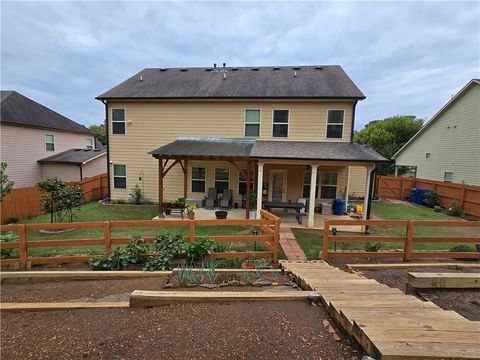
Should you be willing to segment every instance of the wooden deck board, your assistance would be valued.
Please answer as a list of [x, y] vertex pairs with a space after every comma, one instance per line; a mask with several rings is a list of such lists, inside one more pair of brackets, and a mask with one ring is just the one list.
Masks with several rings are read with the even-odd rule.
[[38, 311], [45, 311], [68, 310], [86, 309], [99, 308], [124, 308], [129, 306], [128, 302], [81, 302], [59, 303], [0, 303], [0, 312], [20, 312], [27, 311], [31, 312]]
[[457, 288], [468, 289], [480, 289], [480, 273], [432, 273], [412, 272], [408, 273], [407, 281], [408, 285], [413, 288], [418, 288], [427, 289], [434, 288], [453, 289]]
[[[414, 359], [480, 359], [480, 322], [469, 321], [454, 311], [447, 311], [430, 302], [423, 301], [411, 295], [407, 295], [398, 289], [394, 289], [370, 279], [366, 279], [356, 274], [342, 272], [322, 261], [316, 262], [281, 261], [282, 266], [293, 274], [303, 287], [314, 289], [320, 296], [321, 300], [333, 318], [350, 334], [355, 337], [369, 355], [381, 360]], [[409, 268], [402, 265], [397, 268]], [[417, 264], [407, 264], [413, 267]]]

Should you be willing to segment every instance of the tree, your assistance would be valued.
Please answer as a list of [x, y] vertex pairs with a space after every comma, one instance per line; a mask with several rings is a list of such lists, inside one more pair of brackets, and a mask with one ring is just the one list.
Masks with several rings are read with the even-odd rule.
[[83, 195], [83, 191], [79, 185], [75, 184], [68, 184], [55, 177], [53, 178], [48, 178], [39, 182], [37, 186], [41, 194], [41, 203], [42, 209], [50, 213], [51, 223], [55, 221], [62, 222], [67, 218], [70, 222], [73, 221], [73, 217], [74, 211], [78, 210], [81, 204], [81, 199]]
[[[416, 133], [423, 127], [424, 120], [412, 115], [398, 115], [379, 120], [374, 120], [367, 124], [365, 128], [355, 133], [354, 141], [366, 144], [375, 150], [384, 157], [390, 160], [393, 155]], [[394, 162], [387, 164], [383, 164], [378, 167], [378, 173], [383, 175], [394, 174]]]
[[4, 200], [3, 199], [7, 194], [11, 192], [12, 188], [13, 188], [14, 182], [9, 179], [7, 173], [6, 175], [6, 170], [8, 166], [6, 162], [1, 162], [0, 167], [0, 202]]
[[107, 141], [106, 135], [105, 124], [97, 125], [94, 124], [89, 127], [90, 130], [95, 133], [97, 139], [102, 145], [106, 145]]

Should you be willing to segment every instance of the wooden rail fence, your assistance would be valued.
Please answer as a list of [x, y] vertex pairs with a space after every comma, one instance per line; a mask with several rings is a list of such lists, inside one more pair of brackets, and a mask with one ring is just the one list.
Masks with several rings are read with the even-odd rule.
[[[1, 203], [0, 221], [3, 224], [13, 218], [18, 219], [25, 219], [31, 216], [36, 216], [42, 214], [42, 211], [40, 203], [40, 193], [36, 187], [14, 188], [11, 193], [8, 194]], [[106, 197], [108, 193], [108, 179], [107, 174], [102, 174], [77, 182], [84, 192], [83, 201], [88, 202], [101, 199]]]
[[[113, 245], [130, 243], [132, 237], [118, 238], [112, 237], [112, 228], [129, 228], [150, 227], [154, 228], [184, 226], [189, 228], [188, 234], [184, 237], [190, 242], [194, 242], [199, 236], [196, 229], [200, 226], [251, 226], [260, 228], [260, 235], [216, 235], [207, 237], [218, 242], [260, 242], [268, 249], [264, 251], [246, 251], [214, 253], [209, 256], [213, 258], [229, 259], [234, 258], [265, 258], [270, 257], [276, 262], [278, 258], [280, 219], [266, 211], [261, 210], [261, 219], [255, 219], [249, 220], [245, 219], [219, 220], [214, 219], [184, 220], [146, 220], [78, 222], [53, 224], [24, 224], [0, 225], [0, 231], [15, 231], [20, 239], [16, 242], [0, 243], [0, 249], [18, 249], [20, 258], [0, 260], [0, 265], [18, 265], [22, 270], [32, 265], [74, 262], [86, 262], [94, 256], [88, 255], [37, 257], [28, 256], [28, 250], [32, 248], [45, 247], [71, 247], [91, 245], [103, 246], [105, 253], [110, 253]], [[103, 238], [97, 239], [43, 240], [28, 240], [28, 231], [35, 230], [62, 230], [71, 229], [103, 229]], [[143, 237], [148, 242], [153, 242], [155, 237]]]
[[[322, 259], [326, 260], [330, 258], [344, 257], [361, 258], [394, 257], [403, 257], [404, 262], [419, 258], [459, 258], [480, 259], [480, 252], [461, 252], [439, 251], [413, 251], [413, 244], [431, 242], [442, 243], [480, 243], [480, 237], [435, 237], [415, 236], [415, 228], [424, 226], [443, 227], [459, 227], [478, 228], [480, 231], [480, 221], [420, 220], [329, 220], [327, 219], [324, 226], [323, 237]], [[386, 236], [352, 235], [346, 236], [338, 235], [334, 235], [332, 231], [336, 225], [369, 226], [402, 226], [406, 228], [406, 232], [404, 236]], [[330, 246], [331, 242], [359, 242], [382, 243], [388, 242], [393, 243], [403, 243], [404, 245], [400, 251], [380, 251], [376, 252], [356, 251], [331, 251]]]
[[463, 209], [465, 213], [473, 216], [480, 217], [480, 186], [467, 185], [455, 183], [449, 183], [418, 178], [414, 178], [387, 176], [377, 176], [375, 189], [377, 197], [404, 200], [409, 199], [411, 192], [411, 188], [421, 188], [435, 191], [439, 195], [442, 208], [449, 208], [454, 200]]

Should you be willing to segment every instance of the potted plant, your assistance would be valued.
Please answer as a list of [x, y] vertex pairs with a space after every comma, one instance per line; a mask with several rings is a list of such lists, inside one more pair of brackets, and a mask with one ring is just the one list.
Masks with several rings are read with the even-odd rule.
[[195, 216], [195, 211], [194, 211], [196, 208], [196, 204], [192, 204], [192, 205], [187, 207], [186, 210], [187, 215], [188, 219], [193, 220], [194, 220]]
[[255, 191], [251, 191], [250, 196], [250, 204], [249, 219], [255, 219], [257, 211], [256, 212], [257, 200], [257, 194]]

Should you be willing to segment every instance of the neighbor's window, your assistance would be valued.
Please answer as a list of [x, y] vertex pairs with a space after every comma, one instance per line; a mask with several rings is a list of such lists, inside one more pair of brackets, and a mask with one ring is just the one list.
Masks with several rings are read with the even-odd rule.
[[321, 187], [320, 194], [321, 199], [334, 199], [336, 198], [337, 190], [337, 173], [333, 172], [323, 172], [319, 174], [320, 189]]
[[121, 189], [126, 189], [127, 187], [126, 169], [126, 165], [113, 165], [114, 186], [114, 188]]
[[[308, 167], [304, 169], [303, 188], [303, 198], [307, 198], [308, 199], [310, 195], [311, 173], [311, 169], [312, 168]], [[318, 184], [319, 178], [317, 174], [317, 176], [315, 198], [318, 198]]]
[[452, 183], [453, 181], [453, 172], [445, 172], [444, 175], [444, 182], [447, 182]]
[[251, 109], [245, 111], [245, 136], [248, 137], [256, 137], [260, 136], [260, 122], [261, 114], [260, 110], [255, 110]]
[[272, 136], [275, 137], [288, 137], [289, 115], [289, 110], [273, 110], [273, 132]]
[[229, 168], [215, 168], [215, 187], [217, 191], [217, 193], [222, 194], [224, 190], [229, 188]]
[[343, 136], [344, 113], [344, 110], [328, 110], [327, 117], [327, 125], [326, 138], [342, 138]]
[[125, 128], [126, 130], [125, 123], [125, 110], [123, 109], [112, 109], [112, 134], [125, 134]]
[[427, 152], [425, 155], [426, 160], [427, 159], [430, 159], [431, 157], [431, 153]]
[[45, 145], [46, 151], [55, 151], [54, 139], [54, 135], [50, 134], [46, 134], [45, 137]]
[[93, 149], [93, 139], [87, 138], [86, 141], [86, 149], [90, 150]]
[[194, 192], [205, 193], [205, 189], [206, 173], [205, 168], [197, 167], [192, 167], [191, 188], [193, 193]]

